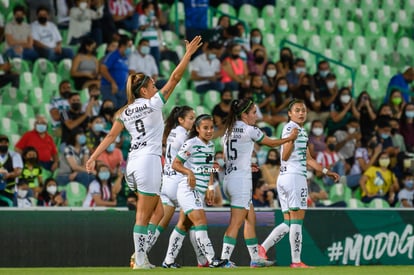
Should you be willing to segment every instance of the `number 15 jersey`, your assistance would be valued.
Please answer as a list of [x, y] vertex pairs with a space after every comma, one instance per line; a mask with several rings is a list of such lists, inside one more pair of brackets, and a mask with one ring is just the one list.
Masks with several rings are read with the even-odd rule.
[[164, 123], [162, 115], [162, 108], [165, 102], [165, 100], [159, 91], [151, 99], [138, 98], [124, 110], [120, 115], [118, 119], [124, 124], [124, 126], [128, 131], [131, 137], [131, 144], [128, 156], [129, 160], [135, 159], [143, 155], [162, 155], [162, 139], [164, 128]]
[[254, 147], [254, 142], [259, 142], [263, 140], [264, 136], [263, 132], [258, 128], [254, 126], [250, 126], [242, 121], [236, 121], [231, 134], [229, 138], [224, 138], [225, 169], [225, 174], [235, 176], [247, 177], [251, 178], [251, 164], [252, 154]]

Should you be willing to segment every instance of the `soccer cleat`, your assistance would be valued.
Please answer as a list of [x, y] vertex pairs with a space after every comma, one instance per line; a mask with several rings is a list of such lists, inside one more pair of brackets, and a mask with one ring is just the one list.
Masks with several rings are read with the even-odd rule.
[[138, 265], [134, 264], [133, 268], [134, 270], [139, 269], [150, 269], [154, 268], [150, 265], [151, 264], [145, 263], [141, 265]]
[[217, 259], [213, 259], [211, 263], [209, 263], [209, 267], [211, 268], [215, 268], [222, 267], [225, 265], [227, 260]]
[[209, 265], [208, 261], [204, 264], [198, 264], [198, 267], [201, 268], [205, 267], [209, 267]]
[[181, 268], [181, 266], [177, 263], [173, 262], [175, 263], [168, 264], [164, 262], [162, 264], [163, 269], [164, 268], [171, 268], [175, 269], [177, 268]]
[[222, 267], [225, 268], [235, 268], [237, 267], [234, 262], [233, 262], [229, 260], [225, 259], [225, 262]]
[[250, 267], [253, 268], [268, 267], [274, 265], [274, 263], [275, 262], [271, 261], [265, 259], [259, 258], [258, 260], [252, 261], [250, 263]]
[[265, 248], [261, 245], [259, 243], [258, 248], [258, 253], [260, 258], [267, 260], [268, 258], [266, 254], [266, 252]]
[[155, 268], [156, 266], [150, 263], [148, 257], [148, 256], [145, 252], [145, 256], [144, 263], [149, 265], [151, 268]]
[[134, 268], [135, 262], [135, 253], [133, 253], [130, 258], [130, 268]]
[[309, 266], [302, 262], [298, 262], [300, 263], [293, 263], [289, 266], [292, 268], [312, 268], [312, 266]]

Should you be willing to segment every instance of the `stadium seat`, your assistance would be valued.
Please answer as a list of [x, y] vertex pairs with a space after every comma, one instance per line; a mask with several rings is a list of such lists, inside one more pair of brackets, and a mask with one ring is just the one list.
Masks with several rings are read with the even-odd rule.
[[173, 48], [178, 44], [180, 43], [180, 40], [177, 34], [174, 32], [170, 30], [166, 30], [162, 32], [162, 36], [163, 40], [169, 48]]
[[412, 20], [405, 10], [400, 10], [395, 13], [395, 21], [401, 26], [405, 28], [406, 28], [412, 27]]
[[375, 0], [360, 0], [360, 7], [364, 14], [365, 15], [366, 15], [370, 12], [371, 12], [375, 11], [378, 7], [378, 2]]
[[2, 99], [1, 102], [3, 104], [10, 105], [14, 105], [20, 102], [26, 102], [28, 98], [28, 94], [26, 91], [22, 91], [13, 87], [7, 87], [3, 92], [1, 98]]
[[372, 22], [368, 22], [368, 23], [364, 29], [364, 33], [367, 38], [376, 38], [383, 35], [383, 33], [381, 27], [382, 26], [379, 26], [377, 22], [376, 22], [370, 21]]
[[393, 67], [391, 67], [387, 65], [383, 65], [383, 66], [379, 68], [378, 72], [377, 79], [384, 79], [388, 80], [392, 78], [397, 72], [397, 70]]
[[180, 93], [180, 99], [179, 97], [180, 103], [180, 105], [187, 105], [192, 107], [199, 106], [201, 102], [201, 99], [199, 94], [191, 90], [186, 90], [182, 93]]
[[279, 139], [281, 138], [282, 134], [283, 128], [286, 124], [286, 122], [280, 122], [276, 127], [275, 132], [273, 136]]
[[82, 206], [87, 194], [87, 190], [86, 187], [81, 184], [77, 182], [72, 181], [67, 184], [65, 188], [67, 198], [68, 206], [73, 207], [82, 207]]
[[352, 49], [350, 49], [345, 51], [343, 56], [342, 61], [343, 63], [354, 68], [358, 68], [361, 64], [361, 57], [358, 55], [359, 54]]
[[303, 15], [299, 13], [302, 12], [295, 6], [292, 6], [288, 7], [285, 13], [285, 19], [287, 19], [292, 26], [295, 25], [297, 26], [303, 19], [302, 16]]
[[160, 72], [161, 74], [166, 76], [171, 75], [176, 66], [175, 65], [172, 61], [165, 59], [160, 62]]
[[30, 66], [29, 62], [23, 59], [19, 58], [12, 58], [11, 62], [10, 62], [12, 66], [12, 70], [18, 73], [29, 72], [31, 72]]
[[378, 209], [385, 208], [390, 208], [390, 206], [388, 202], [382, 199], [378, 198], [374, 199], [368, 204], [369, 209], [370, 208], [374, 208]]
[[379, 36], [375, 42], [374, 41], [374, 45], [373, 49], [380, 54], [387, 57], [388, 56], [392, 54], [394, 50], [393, 49], [392, 41], [390, 41], [387, 37], [383, 36], [380, 37]]
[[386, 87], [384, 87], [378, 79], [371, 79], [368, 84], [367, 92], [368, 92], [371, 98], [373, 104], [377, 109], [379, 106], [382, 102], [386, 92]]
[[405, 36], [406, 36], [406, 32], [404, 28], [403, 28], [396, 22], [390, 22], [390, 23], [386, 25], [385, 35], [391, 40], [393, 40], [401, 38]]
[[341, 201], [349, 201], [349, 199], [351, 199], [352, 194], [352, 190], [348, 187], [345, 185], [341, 183], [337, 183], [339, 184], [335, 184], [330, 188], [329, 193], [329, 200], [333, 203]]
[[10, 118], [12, 117], [12, 113], [13, 105], [8, 105], [3, 103], [1, 104], [0, 113], [0, 117], [5, 117]]
[[305, 19], [306, 20], [303, 20], [297, 24], [297, 36], [300, 37], [302, 38], [300, 39], [308, 40], [312, 35], [317, 33], [317, 30], [315, 26], [311, 24], [309, 20]]
[[314, 7], [308, 8], [306, 15], [306, 19], [310, 21], [310, 23], [316, 26], [318, 26], [324, 21], [323, 11], [320, 11], [318, 7], [312, 6]]
[[46, 75], [43, 82], [43, 93], [44, 93], [50, 97], [59, 95], [59, 84], [61, 80], [61, 76], [54, 72], [50, 72], [46, 74]]
[[385, 61], [384, 56], [380, 55], [377, 51], [373, 50], [367, 54], [367, 55], [364, 63], [369, 67], [371, 71], [375, 71], [380, 69], [384, 65]]
[[318, 52], [323, 52], [326, 48], [325, 40], [321, 39], [321, 38], [319, 35], [315, 34], [313, 34], [309, 39], [307, 43], [307, 47], [312, 50]]
[[343, 12], [345, 16], [348, 16], [349, 13], [353, 13], [357, 8], [357, 1], [353, 0], [340, 0], [342, 1], [338, 1], [338, 8]]
[[361, 56], [366, 56], [371, 50], [371, 46], [369, 43], [369, 41], [363, 36], [361, 35], [354, 38], [352, 44], [352, 48], [355, 52]]
[[[400, 1], [390, 0], [382, 0], [381, 3], [381, 8], [385, 10], [387, 10], [394, 11], [399, 9], [400, 7]], [[406, 2], [408, 2], [407, 0]]]
[[335, 25], [338, 27], [342, 27], [344, 26], [347, 19], [346, 15], [338, 8], [333, 8], [333, 9], [329, 11], [329, 13], [328, 20], [329, 20]]
[[253, 25], [255, 21], [259, 16], [259, 12], [257, 8], [250, 4], [246, 3], [241, 5], [238, 11], [238, 15], [239, 19], [240, 19], [251, 25]]
[[348, 37], [355, 37], [362, 34], [362, 31], [361, 26], [353, 21], [347, 21], [343, 26], [342, 31], [342, 35]]
[[72, 65], [72, 60], [67, 58], [62, 60], [58, 63], [57, 70], [57, 72], [61, 79], [69, 79], [71, 78], [70, 73]]
[[231, 5], [228, 3], [221, 3], [217, 6], [217, 10], [218, 10], [225, 14], [235, 17], [237, 17], [237, 12], [235, 8]]
[[350, 208], [354, 209], [357, 208], [365, 208], [365, 204], [358, 199], [354, 198], [352, 198], [347, 201], [347, 207]]
[[328, 20], [324, 21], [323, 22], [323, 23], [319, 25], [319, 35], [323, 37], [328, 37], [330, 38], [336, 35], [339, 35], [340, 33], [338, 28], [337, 25], [333, 24], [332, 21]]
[[390, 23], [390, 17], [389, 13], [388, 13], [383, 9], [379, 9], [373, 12], [373, 20], [379, 24], [379, 26], [384, 27], [388, 24]]
[[178, 21], [182, 22], [185, 20], [185, 16], [184, 3], [180, 1], [174, 1], [171, 7], [169, 14], [169, 22], [175, 22], [176, 20], [176, 11], [178, 16]]
[[288, 34], [293, 33], [294, 33], [294, 29], [292, 25], [289, 20], [285, 19], [286, 18], [281, 18], [280, 20], [276, 19], [275, 31], [275, 35], [276, 39], [280, 41], [281, 40], [285, 38]]
[[197, 117], [198, 116], [202, 114], [210, 114], [211, 116], [212, 111], [201, 105], [198, 105], [200, 106], [196, 106], [194, 109]]
[[29, 93], [34, 87], [38, 87], [40, 83], [39, 82], [38, 78], [33, 74], [30, 72], [25, 72], [21, 74], [20, 73], [19, 82], [19, 89], [24, 92], [28, 92]]
[[[410, 18], [413, 14], [414, 16], [414, 1], [412, 0], [405, 0], [403, 1], [404, 5], [403, 8], [407, 13]], [[382, 0], [385, 1], [387, 0]]]
[[318, 8], [321, 15], [321, 20], [325, 19], [326, 13], [326, 11], [333, 11], [333, 10], [335, 7], [335, 1], [329, 0], [320, 0], [316, 1], [316, 7]]
[[1, 132], [1, 134], [8, 136], [12, 134], [19, 134], [19, 131], [18, 124], [10, 118], [8, 117], [1, 117], [0, 120], [1, 126], [2, 128], [0, 132]]
[[[414, 43], [412, 39], [408, 37], [402, 37], [402, 38], [398, 40], [397, 48], [397, 52], [401, 55], [408, 59], [410, 59], [412, 60], [413, 51], [414, 47]], [[406, 63], [408, 64], [410, 63], [407, 59]]]
[[291, 5], [291, 1], [289, 0], [279, 0], [275, 1], [276, 3], [276, 8], [279, 9], [286, 9]]
[[210, 90], [206, 92], [203, 97], [203, 105], [212, 112], [213, 108], [221, 101], [221, 95], [219, 91], [214, 90]]
[[54, 63], [45, 58], [39, 58], [34, 62], [33, 66], [33, 70], [32, 72], [39, 80], [39, 81], [43, 82], [45, 75], [50, 72], [55, 72], [55, 68]]
[[43, 92], [43, 89], [40, 87], [36, 87], [29, 93], [28, 98], [28, 103], [32, 106], [33, 106], [36, 111], [38, 111], [43, 104], [48, 103], [50, 102], [51, 96], [48, 94]]
[[335, 66], [334, 70], [333, 71], [335, 72], [337, 81], [339, 87], [343, 86], [347, 86], [351, 84], [351, 72], [345, 68], [341, 66]]
[[[339, 55], [340, 55], [346, 51], [349, 47], [349, 46], [346, 40], [340, 35], [336, 35], [330, 40], [329, 49], [331, 49], [334, 55], [335, 56], [339, 57]], [[336, 58], [334, 59], [338, 59], [340, 58]]]
[[[98, 60], [104, 57], [105, 56], [105, 52], [107, 47], [107, 44], [105, 43], [103, 43], [97, 47], [96, 52], [96, 56]], [[134, 44], [137, 45], [137, 43]]]
[[267, 33], [263, 35], [263, 45], [266, 47], [268, 55], [270, 60], [274, 60], [277, 58], [278, 58], [279, 49], [279, 45], [277, 44], [275, 35], [271, 33]]
[[29, 123], [29, 120], [35, 118], [35, 115], [34, 110], [32, 106], [24, 102], [20, 102], [13, 106], [12, 111], [12, 116], [13, 120], [23, 127]]

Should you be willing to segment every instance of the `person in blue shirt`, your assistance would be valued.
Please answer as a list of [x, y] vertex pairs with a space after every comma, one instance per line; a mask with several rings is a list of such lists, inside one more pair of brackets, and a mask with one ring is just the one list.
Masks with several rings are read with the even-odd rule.
[[391, 78], [387, 88], [387, 92], [385, 97], [384, 99], [384, 103], [388, 102], [388, 100], [392, 90], [397, 89], [401, 91], [403, 98], [405, 102], [410, 102], [411, 93], [412, 93], [410, 85], [414, 80], [414, 68], [412, 67], [407, 67], [403, 69], [403, 73], [399, 73], [395, 75]]
[[119, 41], [118, 49], [114, 51], [105, 56], [100, 66], [100, 70], [102, 75], [101, 82], [101, 89], [102, 101], [109, 100], [113, 102], [116, 110], [126, 104], [127, 100], [125, 89], [126, 80], [127, 80], [129, 71], [127, 61], [129, 56], [131, 52], [132, 41], [127, 35], [122, 35]]

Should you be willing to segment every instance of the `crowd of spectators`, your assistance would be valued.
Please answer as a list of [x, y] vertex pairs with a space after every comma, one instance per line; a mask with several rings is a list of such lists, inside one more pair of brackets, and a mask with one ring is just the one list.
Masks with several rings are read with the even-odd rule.
[[[101, 156], [96, 174], [87, 174], [84, 163], [111, 127], [116, 111], [126, 103], [125, 82], [129, 73], [141, 71], [153, 78], [162, 87], [163, 76], [159, 66], [165, 49], [161, 33], [168, 28], [168, 21], [156, 1], [141, 1], [136, 5], [128, 0], [77, 0], [60, 2], [55, 8], [35, 5], [15, 5], [11, 18], [5, 24], [5, 50], [0, 57], [0, 86], [11, 85], [19, 89], [19, 77], [12, 69], [8, 60], [19, 58], [31, 62], [43, 57], [56, 63], [65, 58], [73, 59], [70, 72], [71, 78], [62, 80], [59, 85], [59, 94], [52, 98], [48, 115], [37, 114], [32, 130], [25, 132], [13, 148], [8, 136], [0, 135], [0, 204], [20, 206], [67, 206], [65, 187], [71, 181], [79, 182], [88, 192], [83, 206], [113, 206], [126, 205], [131, 198], [123, 181], [123, 167], [128, 154], [130, 138], [126, 132]], [[209, 100], [207, 92], [213, 89], [221, 94], [220, 102], [209, 110], [215, 118], [217, 151], [221, 151], [220, 139], [232, 99], [253, 97], [258, 109], [259, 125], [267, 134], [277, 137], [278, 131], [288, 119], [286, 106], [292, 98], [304, 99], [308, 108], [309, 148], [312, 156], [325, 167], [340, 174], [342, 179], [338, 184], [312, 170], [308, 170], [309, 194], [309, 206], [346, 206], [347, 201], [328, 201], [337, 184], [350, 191], [352, 197], [368, 204], [375, 199], [382, 199], [392, 206], [413, 207], [414, 191], [413, 183], [414, 171], [414, 104], [411, 99], [411, 84], [414, 79], [414, 67], [407, 67], [390, 79], [388, 87], [383, 87], [383, 101], [379, 107], [374, 104], [369, 91], [357, 91], [351, 86], [340, 86], [328, 61], [320, 60], [315, 71], [308, 71], [304, 57], [294, 55], [290, 48], [281, 48], [279, 56], [271, 56], [263, 43], [263, 35], [260, 29], [252, 29], [246, 33], [245, 25], [240, 22], [232, 24], [230, 16], [222, 15], [215, 27], [204, 32], [206, 38], [202, 50], [189, 65], [188, 87], [200, 96], [203, 103]], [[261, 168], [254, 176], [253, 201], [255, 206], [273, 207], [277, 199], [276, 185], [279, 169], [279, 153], [277, 149], [267, 149], [255, 144], [255, 154], [251, 160]], [[98, 59], [96, 52], [101, 45], [107, 45], [103, 59]], [[87, 100], [83, 100], [80, 91], [88, 90]], [[225, 196], [217, 205], [227, 204]], [[223, 176], [216, 175], [216, 179], [219, 183]], [[35, 14], [36, 18], [30, 18], [28, 14]]]

